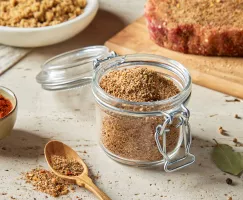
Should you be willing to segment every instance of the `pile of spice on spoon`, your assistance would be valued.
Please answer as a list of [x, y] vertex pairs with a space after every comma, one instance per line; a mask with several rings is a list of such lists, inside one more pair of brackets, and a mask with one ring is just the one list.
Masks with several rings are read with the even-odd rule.
[[56, 155], [52, 155], [51, 158], [51, 162], [53, 169], [60, 173], [64, 175], [71, 176], [77, 176], [82, 174], [84, 169], [82, 165], [80, 163], [73, 159], [68, 159], [62, 156]]
[[[57, 196], [65, 195], [69, 193], [69, 189], [70, 187], [72, 191], [72, 188], [71, 183], [55, 175], [54, 173], [44, 169], [34, 169], [24, 174], [24, 178], [26, 182], [32, 184], [36, 190], [46, 193], [54, 197], [59, 197]], [[67, 159], [63, 156], [53, 155], [51, 158], [52, 167], [58, 172], [64, 175], [71, 176], [76, 176], [81, 175], [84, 169], [82, 165], [78, 162], [72, 159]]]

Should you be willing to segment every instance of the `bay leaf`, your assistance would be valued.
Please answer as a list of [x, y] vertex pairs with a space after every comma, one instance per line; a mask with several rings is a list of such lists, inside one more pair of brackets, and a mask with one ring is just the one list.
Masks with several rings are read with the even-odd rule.
[[223, 171], [237, 176], [240, 175], [243, 170], [243, 157], [240, 152], [235, 152], [231, 146], [225, 144], [221, 144], [217, 143], [217, 144], [214, 148], [212, 153], [212, 157], [214, 162], [217, 166], [217, 167]]

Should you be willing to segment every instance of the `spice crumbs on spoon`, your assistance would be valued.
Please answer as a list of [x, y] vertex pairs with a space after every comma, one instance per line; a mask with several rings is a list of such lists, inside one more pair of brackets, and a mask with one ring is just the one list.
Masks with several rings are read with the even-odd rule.
[[71, 176], [77, 176], [82, 174], [84, 169], [82, 165], [77, 161], [73, 159], [68, 159], [62, 156], [56, 155], [52, 155], [51, 158], [51, 162], [53, 169], [60, 173], [64, 175]]

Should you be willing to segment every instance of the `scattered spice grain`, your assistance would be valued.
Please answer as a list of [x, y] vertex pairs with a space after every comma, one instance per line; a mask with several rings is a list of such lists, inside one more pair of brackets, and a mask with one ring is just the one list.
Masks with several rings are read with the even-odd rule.
[[233, 141], [234, 142], [236, 147], [242, 147], [243, 145], [243, 143], [239, 142], [237, 138], [234, 138]]
[[240, 118], [238, 114], [235, 114], [234, 118], [235, 117], [237, 119], [241, 119], [241, 116]]
[[235, 99], [229, 100], [224, 100], [227, 102], [240, 102], [240, 100], [236, 98]]
[[[157, 126], [163, 123], [164, 119], [163, 117], [157, 117], [153, 116], [149, 117], [136, 117], [119, 114], [103, 110], [106, 114], [102, 120], [102, 128], [101, 139], [103, 144], [107, 150], [121, 157], [128, 159], [148, 161], [154, 161], [161, 160], [162, 156], [158, 149], [154, 138], [154, 134]], [[178, 94], [180, 91], [172, 81], [167, 79], [160, 73], [144, 67], [132, 68], [112, 71], [104, 76], [99, 83], [101, 88], [110, 95], [125, 100], [135, 102], [152, 102], [167, 99]], [[176, 128], [177, 120], [167, 127], [171, 130], [167, 137], [167, 152], [171, 151], [176, 147], [179, 136], [179, 129]], [[128, 110], [139, 111], [163, 110], [164, 107], [131, 107], [124, 105], [120, 107]], [[160, 142], [162, 142], [162, 138], [160, 138]]]
[[217, 114], [212, 114], [214, 115], [210, 115], [209, 117], [213, 117], [219, 115]]
[[222, 126], [220, 126], [218, 130], [219, 130], [219, 133], [223, 135], [227, 135], [225, 130], [224, 130]]
[[229, 197], [228, 200], [233, 200], [233, 198], [231, 197]]
[[70, 0], [66, 1], [58, 0], [7, 0], [3, 1], [0, 1], [0, 26], [19, 27], [25, 27], [23, 28], [32, 27], [41, 27], [55, 25], [72, 19], [82, 14], [87, 3], [86, 0]]
[[228, 185], [233, 185], [233, 183], [232, 179], [228, 178], [227, 177], [226, 182]]
[[64, 175], [71, 176], [77, 176], [83, 173], [84, 168], [83, 167], [80, 163], [73, 159], [68, 159], [62, 156], [56, 155], [52, 155], [51, 158], [51, 162], [53, 169], [54, 169], [58, 172]]
[[238, 143], [238, 142], [237, 138], [234, 138], [233, 141], [234, 143]]
[[13, 107], [10, 101], [4, 97], [4, 96], [0, 94], [0, 119], [4, 117], [10, 113]]
[[54, 197], [57, 197], [61, 195], [65, 195], [68, 194], [69, 190], [69, 183], [66, 181], [60, 178], [53, 173], [44, 169], [34, 169], [24, 174], [24, 179], [25, 179], [27, 183], [31, 183], [34, 187], [37, 190], [48, 194]]

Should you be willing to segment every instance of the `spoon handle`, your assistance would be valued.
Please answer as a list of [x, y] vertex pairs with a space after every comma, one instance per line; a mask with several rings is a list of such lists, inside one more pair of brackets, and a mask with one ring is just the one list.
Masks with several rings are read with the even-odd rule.
[[96, 186], [88, 176], [83, 176], [82, 179], [77, 179], [76, 181], [77, 185], [84, 187], [93, 193], [101, 200], [111, 200], [107, 195]]

